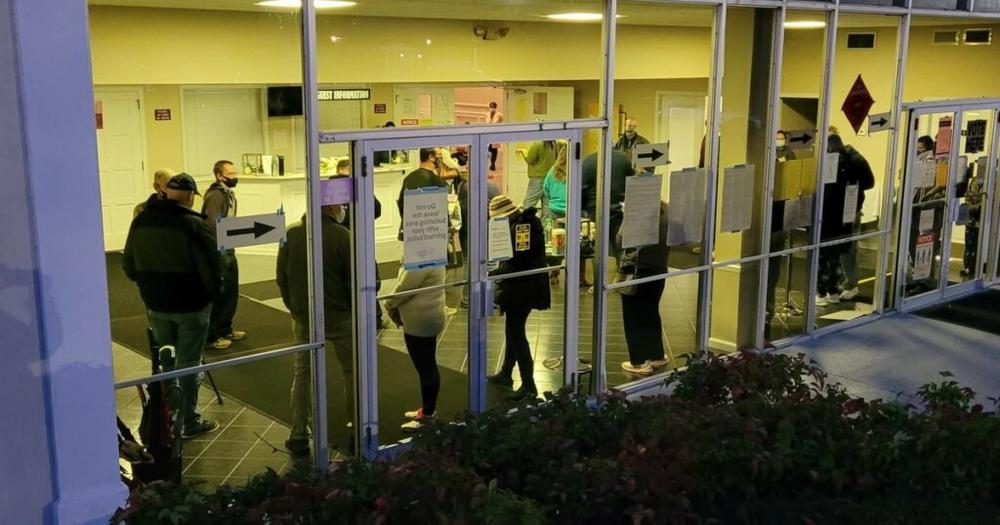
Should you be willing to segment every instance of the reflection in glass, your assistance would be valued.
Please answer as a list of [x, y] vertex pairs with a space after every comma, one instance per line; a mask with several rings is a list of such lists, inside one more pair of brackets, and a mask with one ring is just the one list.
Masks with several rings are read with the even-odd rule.
[[962, 124], [959, 147], [958, 170], [953, 180], [955, 195], [954, 206], [958, 207], [952, 216], [954, 220], [951, 232], [951, 243], [952, 251], [949, 262], [948, 283], [955, 284], [975, 279], [979, 270], [979, 252], [981, 228], [983, 217], [983, 203], [986, 198], [989, 178], [988, 173], [993, 130], [994, 114], [993, 110], [971, 110], [962, 112]]
[[809, 275], [811, 271], [811, 258], [814, 252], [811, 250], [795, 252], [791, 254], [771, 257], [768, 261], [766, 300], [765, 330], [764, 337], [766, 341], [775, 341], [803, 334], [806, 330], [805, 315], [808, 305], [806, 301], [813, 300], [808, 297]]

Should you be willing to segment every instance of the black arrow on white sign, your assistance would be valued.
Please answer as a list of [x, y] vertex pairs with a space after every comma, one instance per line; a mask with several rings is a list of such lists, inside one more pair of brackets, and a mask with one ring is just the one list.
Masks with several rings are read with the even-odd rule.
[[882, 117], [877, 120], [875, 120], [871, 121], [871, 124], [881, 127], [888, 123], [888, 120], [883, 117]]
[[253, 234], [254, 238], [258, 238], [275, 229], [275, 227], [268, 224], [255, 221], [252, 228], [244, 228], [227, 230], [227, 236], [232, 237]]
[[796, 142], [804, 144], [811, 141], [813, 137], [807, 133], [803, 133], [802, 135], [796, 135], [789, 138], [789, 142]]
[[642, 153], [635, 155], [639, 159], [647, 159], [652, 162], [655, 161], [664, 155], [664, 153], [656, 149], [652, 149], [649, 153]]

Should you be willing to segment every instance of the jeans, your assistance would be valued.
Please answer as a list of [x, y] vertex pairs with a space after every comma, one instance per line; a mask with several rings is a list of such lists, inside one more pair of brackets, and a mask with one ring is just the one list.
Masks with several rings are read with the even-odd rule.
[[518, 366], [522, 387], [532, 391], [536, 389], [533, 376], [533, 360], [530, 345], [526, 335], [526, 324], [531, 308], [514, 308], [505, 310], [505, 331], [506, 349], [500, 375], [511, 378], [515, 364]]
[[[639, 366], [647, 361], [664, 359], [664, 348], [662, 338], [662, 322], [659, 309], [659, 305], [665, 286], [664, 279], [636, 285], [636, 295], [621, 295], [621, 299], [624, 329], [630, 361], [634, 366]], [[640, 273], [635, 277], [640, 278], [645, 276]]]
[[529, 178], [522, 207], [525, 208], [534, 207], [536, 203], [541, 203], [541, 207], [545, 207], [543, 184], [544, 178]]
[[837, 245], [824, 248], [820, 248], [819, 257], [819, 271], [817, 287], [817, 294], [820, 296], [831, 294], [839, 294], [839, 283], [842, 275], [841, 260], [841, 255], [844, 250], [842, 245]]
[[[175, 369], [182, 369], [200, 365], [202, 361], [202, 354], [207, 335], [211, 305], [207, 305], [200, 310], [183, 313], [167, 313], [148, 310], [147, 314], [156, 347], [168, 345], [174, 346], [176, 353]], [[200, 374], [191, 374], [177, 379], [182, 393], [180, 410], [184, 424], [196, 424], [200, 419], [198, 408], [198, 397]]]
[[440, 388], [440, 375], [436, 361], [436, 337], [421, 337], [403, 333], [407, 350], [416, 369], [419, 377], [423, 414], [432, 416], [436, 411], [436, 403]]
[[[842, 288], [845, 290], [849, 290], [858, 286], [858, 272], [857, 268], [858, 248], [858, 241], [848, 243], [846, 247], [842, 247], [842, 251], [840, 257], [840, 262], [844, 280]], [[853, 227], [853, 235], [857, 235], [860, 231], [861, 212], [856, 215]]]
[[[328, 356], [331, 346], [341, 369], [340, 393], [345, 411], [346, 422], [352, 422], [354, 413], [354, 397], [353, 370], [354, 366], [351, 312], [347, 311], [337, 315], [327, 315], [325, 321], [327, 330], [325, 350]], [[308, 437], [311, 420], [312, 398], [311, 352], [303, 351], [295, 354], [294, 368], [291, 395], [292, 428], [289, 436], [293, 439]], [[308, 326], [293, 320], [293, 331], [297, 344], [305, 344], [309, 339]]]
[[228, 251], [220, 256], [220, 261], [223, 277], [223, 288], [219, 296], [212, 305], [211, 318], [207, 341], [214, 341], [219, 338], [229, 336], [233, 331], [232, 321], [237, 308], [239, 289], [239, 273], [237, 260], [234, 252]]

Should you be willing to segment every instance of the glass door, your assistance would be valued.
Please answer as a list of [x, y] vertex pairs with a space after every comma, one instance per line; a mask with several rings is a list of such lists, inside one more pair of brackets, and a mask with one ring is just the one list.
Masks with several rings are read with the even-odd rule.
[[993, 157], [993, 137], [997, 111], [991, 108], [978, 109], [964, 109], [960, 114], [961, 129], [956, 153], [957, 160], [951, 181], [950, 223], [949, 240], [945, 247], [950, 250], [945, 274], [946, 296], [963, 293], [980, 285], [983, 275], [983, 268], [987, 259], [980, 249], [989, 238], [983, 234], [983, 225], [988, 223], [990, 208], [988, 199]]
[[950, 183], [956, 139], [956, 110], [944, 110], [924, 111], [912, 110], [908, 134], [902, 215], [898, 271], [903, 278], [897, 280], [904, 310], [910, 310], [939, 299], [943, 285], [943, 275], [947, 274], [948, 247], [945, 239], [950, 229], [950, 205], [955, 187]]
[[363, 455], [372, 458], [385, 454], [431, 420], [459, 420], [470, 405], [469, 350], [478, 317], [469, 314], [468, 301], [476, 251], [463, 237], [463, 202], [468, 200], [470, 211], [481, 211], [468, 196], [479, 190], [475, 187], [481, 159], [478, 136], [455, 136], [435, 138], [367, 140], [354, 143], [354, 164], [361, 177], [354, 177], [355, 204], [354, 253], [357, 279], [356, 310], [358, 322], [359, 437]]
[[567, 385], [578, 385], [579, 374], [589, 371], [589, 364], [576, 361], [580, 296], [592, 281], [586, 270], [586, 257], [593, 254], [593, 226], [581, 220], [580, 132], [560, 131], [481, 135], [479, 149], [483, 156], [471, 212], [481, 203], [481, 213], [471, 213], [470, 231], [479, 255], [472, 273], [473, 287], [480, 287], [469, 308], [477, 326], [470, 355], [470, 369], [475, 383], [484, 387], [473, 394], [473, 405], [478, 410], [499, 407], [555, 392]]

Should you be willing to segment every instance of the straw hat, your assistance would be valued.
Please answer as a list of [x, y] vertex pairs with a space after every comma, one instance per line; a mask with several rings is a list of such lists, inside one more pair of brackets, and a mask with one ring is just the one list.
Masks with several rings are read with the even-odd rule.
[[506, 217], [518, 211], [518, 207], [514, 204], [508, 196], [504, 195], [498, 195], [491, 200], [489, 204], [489, 218]]

